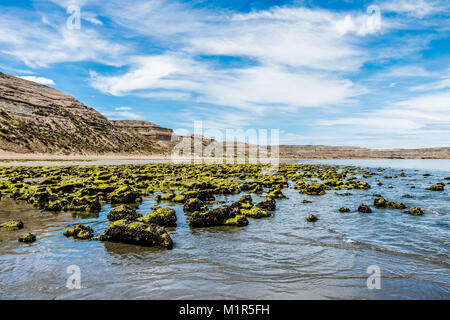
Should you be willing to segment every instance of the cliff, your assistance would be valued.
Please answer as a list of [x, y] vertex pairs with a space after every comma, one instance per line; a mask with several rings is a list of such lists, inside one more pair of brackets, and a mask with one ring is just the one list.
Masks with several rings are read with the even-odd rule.
[[159, 153], [167, 151], [145, 137], [135, 133], [123, 131], [116, 127], [102, 115], [92, 108], [86, 106], [74, 98], [57, 90], [37, 83], [0, 73], [0, 150], [23, 153], [89, 154], [118, 153]]
[[138, 134], [146, 138], [150, 141], [161, 143], [175, 141], [176, 137], [172, 129], [162, 127], [149, 121], [127, 120], [110, 120], [111, 123], [117, 128], [123, 131], [133, 134]]

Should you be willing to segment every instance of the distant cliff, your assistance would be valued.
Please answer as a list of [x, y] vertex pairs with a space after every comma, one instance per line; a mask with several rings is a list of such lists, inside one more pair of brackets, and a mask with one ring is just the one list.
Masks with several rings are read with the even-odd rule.
[[175, 141], [176, 139], [174, 133], [172, 129], [162, 127], [149, 121], [127, 120], [110, 120], [111, 123], [117, 128], [123, 131], [133, 134], [138, 134], [146, 138], [150, 141], [156, 142], [160, 144], [166, 142]]
[[329, 159], [348, 158], [369, 158], [412, 159], [450, 159], [450, 147], [440, 148], [405, 149], [372, 149], [356, 147], [340, 146], [304, 146], [282, 145], [279, 148], [281, 157], [288, 158], [299, 158], [304, 159], [325, 158]]
[[55, 89], [5, 74], [0, 72], [0, 150], [23, 153], [89, 154], [118, 153], [162, 153], [167, 151], [156, 143], [137, 133], [122, 130], [115, 126], [97, 111], [84, 105], [74, 98]]

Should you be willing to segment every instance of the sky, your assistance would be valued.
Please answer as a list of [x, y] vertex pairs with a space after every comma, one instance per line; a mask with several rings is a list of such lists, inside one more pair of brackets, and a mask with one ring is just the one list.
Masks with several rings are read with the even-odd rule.
[[334, 0], [274, 1], [218, 0], [212, 1], [120, 0], [0, 0], [0, 71], [51, 86], [75, 97], [86, 105], [94, 108], [110, 119], [127, 119], [148, 120], [182, 133], [193, 132], [194, 121], [202, 121], [204, 129], [280, 130], [280, 144], [311, 145], [343, 145], [376, 148], [450, 147], [450, 0], [388, 0], [370, 1]]

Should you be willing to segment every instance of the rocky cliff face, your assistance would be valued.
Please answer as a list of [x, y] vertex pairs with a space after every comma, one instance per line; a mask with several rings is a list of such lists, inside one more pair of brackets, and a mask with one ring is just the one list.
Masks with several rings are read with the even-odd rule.
[[128, 120], [110, 120], [111, 123], [117, 128], [123, 131], [128, 132], [134, 134], [139, 134], [145, 137], [151, 141], [162, 142], [166, 142], [175, 141], [176, 137], [172, 129], [166, 128], [163, 127], [148, 121]]
[[84, 105], [74, 98], [55, 89], [5, 74], [0, 72], [0, 149], [20, 153], [55, 153], [68, 154], [129, 153], [162, 153], [161, 147], [137, 133], [127, 131], [123, 131], [116, 127], [97, 111]]

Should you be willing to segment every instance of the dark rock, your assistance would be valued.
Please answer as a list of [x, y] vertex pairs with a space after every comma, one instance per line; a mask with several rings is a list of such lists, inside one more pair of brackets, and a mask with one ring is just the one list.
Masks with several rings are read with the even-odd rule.
[[150, 213], [145, 216], [138, 219], [138, 221], [159, 225], [165, 227], [176, 227], [177, 225], [177, 218], [175, 210], [169, 208], [153, 207], [154, 211]]
[[443, 191], [445, 186], [445, 184], [443, 183], [438, 183], [436, 184], [431, 186], [427, 188], [426, 189], [426, 190], [437, 191]]
[[370, 207], [364, 204], [362, 204], [358, 207], [358, 211], [362, 213], [371, 213], [372, 211]]
[[1, 224], [0, 223], [0, 228], [3, 228], [11, 230], [17, 230], [22, 229], [24, 225], [22, 221], [18, 220], [12, 220], [5, 222]]
[[[202, 212], [197, 212], [199, 211], [193, 213], [189, 220], [189, 224], [193, 227], [203, 227], [218, 226], [227, 225], [226, 222], [236, 217], [237, 216], [241, 216], [241, 213], [238, 207], [234, 206], [222, 206], [208, 211]], [[247, 219], [240, 218], [241, 223]]]
[[424, 213], [420, 207], [413, 207], [411, 208], [407, 211], [405, 212], [411, 215], [419, 216], [424, 214]]
[[93, 237], [93, 229], [89, 226], [79, 224], [74, 227], [74, 228], [67, 230], [64, 232], [64, 236], [68, 237], [72, 237], [76, 239], [86, 240], [88, 239], [92, 239]]
[[312, 214], [309, 214], [306, 218], [305, 217], [306, 221], [310, 222], [314, 222], [318, 220], [318, 218]]
[[157, 225], [139, 221], [134, 221], [123, 219], [112, 222], [108, 227], [103, 234], [98, 237], [98, 240], [124, 243], [135, 244], [146, 246], [161, 246], [171, 250], [173, 243], [170, 236], [163, 227]]
[[271, 198], [267, 198], [261, 202], [257, 203], [256, 206], [264, 210], [269, 211], [275, 211], [276, 207], [276, 203], [275, 199]]
[[184, 205], [184, 212], [190, 213], [198, 211], [207, 211], [208, 209], [204, 204], [204, 202], [197, 198], [193, 198], [187, 200]]
[[32, 243], [36, 241], [36, 236], [33, 234], [29, 233], [25, 235], [20, 237], [18, 240], [19, 242], [28, 243]]
[[122, 219], [135, 220], [141, 217], [142, 217], [142, 215], [136, 212], [136, 210], [129, 206], [125, 205], [119, 205], [111, 210], [108, 214], [108, 220], [111, 221], [121, 220]]

